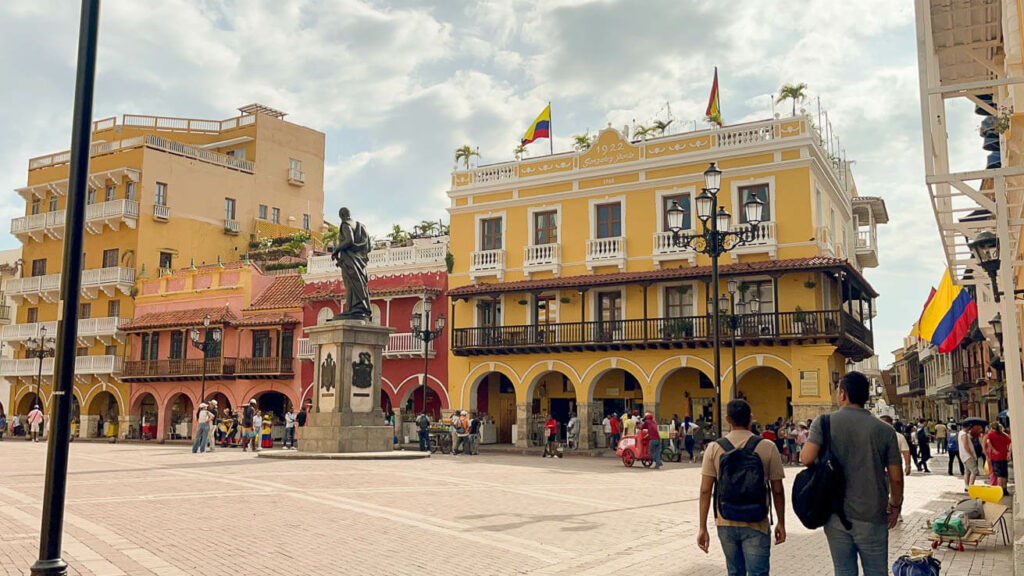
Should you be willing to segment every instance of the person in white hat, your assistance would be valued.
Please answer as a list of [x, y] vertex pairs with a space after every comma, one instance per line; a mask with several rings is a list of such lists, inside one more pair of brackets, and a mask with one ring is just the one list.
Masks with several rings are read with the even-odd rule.
[[204, 402], [199, 405], [200, 410], [197, 419], [198, 426], [194, 436], [194, 440], [192, 448], [192, 453], [200, 452], [205, 454], [209, 433], [211, 416], [208, 409], [208, 405]]
[[242, 442], [243, 452], [247, 451], [251, 443], [253, 451], [256, 451], [256, 434], [254, 426], [258, 426], [256, 419], [256, 411], [257, 403], [255, 399], [251, 399], [248, 405], [244, 408], [242, 418]]
[[218, 403], [216, 399], [210, 401], [209, 411], [211, 416], [210, 423], [210, 428], [207, 443], [207, 451], [214, 452], [216, 444], [216, 435], [218, 428], [220, 416], [218, 408]]

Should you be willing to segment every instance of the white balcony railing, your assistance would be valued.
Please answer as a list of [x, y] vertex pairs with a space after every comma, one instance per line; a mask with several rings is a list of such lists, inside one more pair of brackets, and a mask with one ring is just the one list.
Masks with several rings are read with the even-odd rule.
[[[122, 357], [112, 355], [98, 355], [96, 356], [77, 356], [75, 362], [75, 373], [80, 375], [95, 374], [111, 374], [120, 373], [122, 366]], [[39, 358], [29, 359], [0, 359], [0, 377], [12, 377], [35, 378], [40, 374]], [[52, 378], [54, 369], [54, 358], [42, 358], [41, 375], [46, 378]]]
[[[395, 247], [373, 250], [369, 253], [368, 272], [375, 275], [392, 273], [437, 270], [444, 270], [448, 245], [446, 239], [439, 242], [419, 246]], [[323, 256], [312, 256], [308, 259], [305, 277], [308, 281], [320, 281], [340, 278], [340, 272], [327, 254]]]
[[[133, 268], [117, 267], [89, 269], [82, 271], [82, 284], [81, 288], [83, 296], [87, 298], [95, 298], [100, 290], [109, 296], [114, 296], [115, 290], [119, 290], [125, 295], [129, 295], [130, 289], [134, 284], [135, 278], [135, 272]], [[51, 274], [51, 275], [22, 278], [14, 278], [7, 281], [6, 286], [6, 292], [20, 306], [22, 299], [36, 304], [40, 298], [46, 302], [55, 302], [59, 294], [61, 274]]]
[[[385, 357], [423, 357], [424, 342], [416, 337], [411, 333], [398, 333], [389, 335], [389, 341], [383, 352]], [[435, 353], [433, 343], [431, 340], [428, 349], [428, 356], [433, 357]]]
[[[733, 249], [734, 253], [757, 253], [766, 252], [774, 259], [777, 253], [776, 226], [774, 221], [760, 222], [754, 231], [752, 240]], [[736, 224], [729, 229], [734, 232], [746, 232], [751, 228], [751, 224]]]
[[23, 342], [30, 338], [38, 338], [40, 334], [40, 328], [45, 327], [48, 337], [56, 337], [57, 324], [55, 320], [48, 322], [39, 322], [19, 324], [15, 324], [4, 326], [0, 332], [0, 340], [8, 343], [17, 342]]
[[288, 182], [292, 184], [296, 184], [300, 185], [304, 184], [305, 180], [304, 172], [302, 170], [294, 168], [289, 168], [288, 173]]
[[551, 271], [557, 275], [560, 268], [560, 243], [550, 243], [548, 244], [532, 245], [524, 247], [524, 256], [523, 265], [524, 271], [528, 276], [531, 272], [544, 271]]
[[625, 237], [615, 237], [595, 239], [588, 239], [586, 246], [586, 263], [588, 270], [592, 270], [594, 266], [609, 265], [616, 265], [623, 270], [625, 269], [626, 252], [626, 242]]
[[170, 219], [170, 209], [167, 205], [154, 204], [153, 209], [153, 215], [154, 219], [165, 221]]
[[134, 285], [135, 279], [135, 272], [134, 268], [118, 267], [107, 267], [109, 268], [89, 269], [82, 271], [82, 288], [83, 294], [90, 298], [94, 298], [97, 290], [103, 291], [107, 296], [113, 296], [116, 289], [120, 289], [124, 295], [128, 295], [130, 287]]
[[315, 350], [313, 345], [311, 343], [309, 338], [297, 338], [297, 348], [296, 355], [300, 360], [305, 359], [313, 359]]
[[501, 249], [493, 250], [475, 251], [470, 254], [470, 276], [473, 278], [490, 275], [497, 275], [500, 279], [503, 277], [505, 265], [505, 250]]
[[857, 243], [857, 251], [866, 250], [873, 250], [876, 244], [876, 234], [874, 230], [870, 229], [858, 230]]
[[65, 221], [65, 209], [11, 219], [11, 234], [24, 241], [26, 237], [41, 242], [44, 234], [54, 239], [62, 239]]
[[112, 338], [123, 341], [124, 337], [120, 327], [129, 322], [130, 318], [118, 317], [99, 317], [79, 320], [78, 325], [78, 338], [80, 342], [87, 345], [91, 345], [94, 339], [98, 339], [106, 344], [110, 344]]
[[104, 226], [108, 226], [115, 231], [119, 230], [120, 224], [124, 223], [130, 228], [135, 229], [139, 213], [139, 203], [125, 199], [111, 200], [86, 206], [86, 228], [90, 233], [97, 234], [102, 232]]
[[239, 221], [236, 220], [226, 219], [224, 225], [224, 229], [226, 233], [233, 234], [238, 234], [240, 230], [240, 226]]

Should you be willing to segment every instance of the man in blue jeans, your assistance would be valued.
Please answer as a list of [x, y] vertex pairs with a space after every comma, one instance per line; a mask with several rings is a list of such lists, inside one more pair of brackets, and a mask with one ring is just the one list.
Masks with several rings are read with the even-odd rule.
[[785, 499], [783, 486], [784, 470], [780, 454], [773, 442], [755, 437], [749, 430], [751, 419], [751, 407], [746, 401], [738, 399], [729, 402], [726, 407], [726, 419], [732, 430], [723, 438], [737, 450], [747, 449], [747, 443], [753, 441], [753, 452], [759, 459], [769, 486], [765, 488], [763, 518], [750, 521], [741, 521], [722, 517], [723, 502], [728, 502], [730, 495], [723, 492], [725, 486], [730, 484], [722, 469], [722, 458], [726, 452], [720, 441], [708, 445], [703, 458], [700, 499], [698, 546], [708, 554], [710, 541], [707, 525], [707, 517], [712, 504], [712, 494], [717, 484], [721, 482], [715, 498], [715, 520], [718, 534], [726, 560], [728, 576], [768, 576], [770, 568], [771, 527], [767, 506], [769, 488], [776, 512], [775, 545], [786, 541], [785, 520]]
[[903, 500], [903, 471], [901, 454], [894, 429], [863, 408], [869, 397], [870, 382], [860, 372], [849, 372], [841, 380], [838, 387], [838, 403], [840, 410], [830, 415], [831, 438], [823, 438], [821, 418], [814, 419], [808, 439], [801, 453], [801, 461], [806, 466], [812, 465], [825, 445], [830, 443], [832, 453], [841, 467], [845, 480], [844, 511], [850, 527], [845, 526], [834, 513], [824, 527], [834, 566], [835, 576], [857, 576], [859, 556], [864, 576], [883, 576], [888, 574], [888, 532], [897, 524]]

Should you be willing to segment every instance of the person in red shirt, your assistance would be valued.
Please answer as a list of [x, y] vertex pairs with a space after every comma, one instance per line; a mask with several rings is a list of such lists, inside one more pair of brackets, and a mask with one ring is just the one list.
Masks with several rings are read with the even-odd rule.
[[1002, 427], [999, 423], [993, 422], [990, 426], [990, 431], [984, 436], [984, 450], [987, 456], [991, 474], [1001, 488], [1006, 491], [1008, 479], [1008, 462], [1010, 458], [1010, 450], [1011, 440], [1009, 436], [1003, 432]]
[[621, 437], [621, 421], [613, 411], [610, 418], [611, 434], [611, 449], [616, 451]]
[[553, 415], [549, 415], [544, 427], [547, 442], [546, 443], [545, 450], [542, 457], [562, 458], [561, 457], [557, 450], [558, 436], [558, 422], [554, 419]]
[[661, 442], [660, 433], [658, 426], [651, 413], [646, 413], [645, 418], [641, 426], [642, 430], [647, 432], [649, 445], [649, 453], [651, 458], [654, 462], [654, 469], [660, 469], [663, 465], [661, 451]]

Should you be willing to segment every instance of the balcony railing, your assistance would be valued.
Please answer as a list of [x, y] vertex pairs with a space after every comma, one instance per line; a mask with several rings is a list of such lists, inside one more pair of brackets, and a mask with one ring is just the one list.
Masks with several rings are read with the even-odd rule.
[[[389, 341], [383, 352], [385, 357], [402, 358], [423, 357], [424, 344], [423, 341], [417, 338], [411, 333], [398, 333], [389, 335]], [[428, 354], [432, 359], [435, 353], [433, 343], [431, 340], [428, 350]]]
[[47, 302], [56, 302], [60, 287], [61, 274], [53, 274], [49, 275], [9, 279], [6, 283], [6, 293], [20, 306], [22, 298], [34, 304], [38, 302], [40, 297]]
[[954, 372], [954, 385], [959, 389], [968, 389], [977, 385], [978, 381], [986, 381], [988, 376], [986, 366], [979, 364], [975, 364], [960, 369]]
[[301, 185], [305, 184], [305, 178], [304, 173], [302, 170], [294, 168], [289, 168], [288, 173], [288, 181], [290, 184]]
[[[438, 269], [445, 266], [445, 259], [448, 247], [447, 241], [418, 246], [393, 247], [373, 250], [369, 253], [368, 269], [369, 273], [380, 273], [393, 269], [423, 270]], [[316, 281], [336, 278], [340, 280], [340, 271], [334, 264], [328, 254], [324, 256], [312, 256], [308, 259], [306, 277], [312, 281]]]
[[[79, 375], [100, 374], [116, 374], [122, 371], [122, 360], [120, 356], [108, 355], [97, 355], [95, 356], [78, 356], [75, 360], [75, 373]], [[34, 378], [39, 375], [40, 366], [38, 357], [27, 359], [0, 359], [0, 377], [13, 377]], [[53, 377], [54, 365], [54, 358], [43, 358], [42, 363], [42, 377]]]
[[230, 219], [226, 219], [224, 225], [224, 232], [233, 235], [237, 235], [240, 230], [240, 225], [238, 221]]
[[130, 288], [135, 284], [135, 269], [117, 266], [97, 269], [87, 269], [82, 271], [82, 294], [88, 298], [95, 298], [100, 290], [108, 296], [114, 296], [116, 291], [120, 290], [124, 295], [130, 295]]
[[238, 358], [235, 372], [236, 375], [266, 375], [289, 374], [293, 373], [292, 358], [270, 357], [250, 357], [248, 358]]
[[674, 244], [672, 232], [655, 232], [653, 235], [653, 249], [652, 253], [653, 259], [657, 262], [662, 262], [672, 260], [689, 260], [692, 265], [696, 260], [696, 251], [691, 247], [679, 247]]
[[[713, 343], [712, 319], [706, 315], [692, 317], [580, 322], [532, 325], [461, 328], [454, 330], [452, 348], [456, 355], [522, 353], [564, 351], [675, 347], [707, 347]], [[735, 337], [740, 342], [767, 345], [783, 344], [789, 341], [827, 341], [836, 345], [845, 356], [856, 359], [871, 356], [872, 333], [847, 313], [839, 310], [751, 314], [738, 316]], [[721, 329], [722, 342], [728, 345], [732, 333], [724, 320]]]
[[623, 269], [625, 268], [626, 250], [626, 241], [625, 237], [614, 237], [594, 239], [588, 239], [586, 246], [586, 265], [588, 270], [592, 270], [595, 266], [610, 265], [616, 265]]
[[170, 216], [170, 209], [167, 205], [155, 204], [153, 206], [153, 218], [160, 221], [165, 221], [169, 220]]
[[499, 279], [503, 276], [505, 265], [505, 250], [501, 249], [494, 250], [476, 251], [471, 253], [470, 260], [470, 276], [474, 278], [484, 276], [493, 275], [497, 275]]
[[86, 209], [86, 220], [85, 227], [91, 234], [100, 234], [105, 226], [110, 227], [113, 231], [118, 231], [122, 222], [132, 229], [136, 227], [139, 214], [139, 203], [125, 199], [119, 199], [88, 205]]
[[[184, 379], [199, 378], [202, 373], [204, 359], [200, 358], [184, 359], [138, 360], [125, 361], [121, 377], [125, 379], [150, 379], [157, 378]], [[220, 377], [234, 374], [235, 368], [235, 358], [205, 358], [207, 377]]]
[[296, 355], [300, 360], [307, 359], [314, 359], [315, 348], [311, 343], [309, 338], [298, 338], [296, 349], [297, 353]]
[[[753, 235], [752, 241], [734, 248], [733, 251], [737, 253], [757, 253], [768, 252], [773, 259], [777, 253], [776, 226], [774, 221], [767, 221], [758, 224]], [[751, 224], [737, 224], [732, 226], [730, 230], [734, 232], [745, 232], [750, 229]]]
[[557, 274], [560, 268], [560, 243], [550, 243], [548, 244], [532, 245], [524, 247], [524, 254], [523, 267], [528, 276], [530, 272], [544, 271], [551, 271]]
[[24, 241], [26, 237], [38, 242], [42, 240], [44, 235], [54, 239], [59, 239], [63, 237], [65, 214], [64, 209], [11, 219], [11, 234]]

